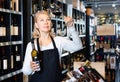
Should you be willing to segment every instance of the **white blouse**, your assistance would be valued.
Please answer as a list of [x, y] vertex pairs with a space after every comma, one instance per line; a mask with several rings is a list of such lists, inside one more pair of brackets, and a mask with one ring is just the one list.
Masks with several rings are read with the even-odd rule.
[[[81, 40], [78, 35], [76, 31], [75, 32], [75, 28], [71, 27], [69, 27], [68, 29], [67, 27], [67, 32], [68, 36], [69, 36], [73, 39], [71, 40], [64, 37], [58, 36], [54, 37], [54, 39], [56, 46], [58, 49], [60, 59], [61, 61], [62, 51], [63, 49], [70, 52], [74, 52], [79, 50], [82, 49], [82, 44]], [[32, 60], [31, 54], [32, 48], [31, 42], [30, 41], [27, 45], [26, 51], [25, 54], [24, 63], [23, 64], [22, 71], [25, 75], [29, 75], [33, 72], [30, 66], [30, 63]], [[48, 45], [46, 46], [40, 46], [41, 51], [49, 49], [53, 49], [54, 48], [52, 42]], [[37, 43], [35, 43], [35, 47], [37, 50]]]

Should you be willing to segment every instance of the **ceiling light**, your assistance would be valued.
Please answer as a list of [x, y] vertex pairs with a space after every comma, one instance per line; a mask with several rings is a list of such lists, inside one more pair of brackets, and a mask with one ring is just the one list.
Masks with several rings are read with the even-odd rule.
[[112, 7], [115, 7], [117, 5], [113, 4], [112, 3]]

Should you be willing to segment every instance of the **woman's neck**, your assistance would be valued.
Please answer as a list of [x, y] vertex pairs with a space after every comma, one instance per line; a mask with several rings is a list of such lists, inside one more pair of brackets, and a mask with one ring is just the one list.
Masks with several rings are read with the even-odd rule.
[[40, 39], [39, 37], [39, 42], [41, 46], [46, 46], [50, 44], [51, 43], [51, 39], [50, 34], [41, 34]]

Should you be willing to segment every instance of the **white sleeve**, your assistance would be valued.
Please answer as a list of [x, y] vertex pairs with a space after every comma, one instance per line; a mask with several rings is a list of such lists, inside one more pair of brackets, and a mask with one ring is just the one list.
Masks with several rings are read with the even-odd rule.
[[28, 75], [32, 74], [33, 71], [32, 70], [30, 66], [30, 63], [32, 60], [31, 54], [32, 48], [31, 42], [29, 42], [26, 49], [25, 56], [22, 69], [23, 74]]
[[62, 41], [62, 43], [61, 44], [63, 49], [68, 51], [73, 52], [77, 51], [83, 48], [82, 43], [80, 37], [79, 37], [77, 32], [76, 32], [74, 27], [69, 27], [67, 31], [67, 34], [73, 39], [71, 40], [62, 38], [64, 39], [60, 41]]

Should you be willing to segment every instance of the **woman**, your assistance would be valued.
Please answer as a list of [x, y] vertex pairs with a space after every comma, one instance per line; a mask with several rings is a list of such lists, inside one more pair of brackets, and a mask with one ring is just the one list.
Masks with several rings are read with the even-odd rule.
[[[53, 36], [51, 32], [52, 23], [49, 15], [47, 11], [41, 10], [43, 11], [39, 11], [35, 14], [34, 21], [35, 22], [34, 25], [35, 25], [33, 33], [34, 41], [35, 48], [41, 52], [43, 56], [42, 61], [43, 59], [43, 70], [40, 72], [35, 72], [38, 66], [34, 61], [32, 61], [31, 53], [32, 49], [31, 42], [28, 43], [26, 50], [25, 57], [22, 70], [25, 75], [30, 75], [32, 74], [30, 81], [31, 82], [60, 82], [61, 78], [60, 62], [62, 53], [62, 49], [66, 50], [67, 51], [73, 52], [81, 49], [82, 48], [82, 44], [80, 38], [78, 36], [77, 32], [75, 32], [75, 28], [73, 26], [73, 21], [71, 17], [64, 17], [64, 20], [68, 28], [68, 34], [71, 35], [72, 40], [66, 39], [60, 36]], [[39, 55], [41, 55], [40, 53]]]

